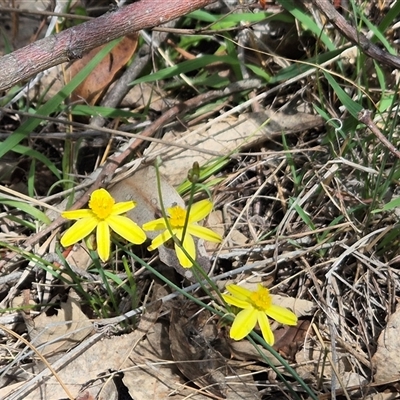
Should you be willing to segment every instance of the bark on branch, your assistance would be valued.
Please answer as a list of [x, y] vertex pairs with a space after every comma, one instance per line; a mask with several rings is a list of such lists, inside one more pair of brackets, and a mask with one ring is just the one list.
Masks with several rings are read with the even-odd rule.
[[58, 34], [45, 38], [0, 58], [0, 90], [4, 90], [9, 88], [21, 81], [29, 78], [44, 70], [75, 58], [79, 58], [85, 52], [122, 36], [144, 29], [160, 25], [217, 1], [215, 0], [169, 0], [165, 1], [155, 0], [141, 0], [118, 10], [66, 30]]

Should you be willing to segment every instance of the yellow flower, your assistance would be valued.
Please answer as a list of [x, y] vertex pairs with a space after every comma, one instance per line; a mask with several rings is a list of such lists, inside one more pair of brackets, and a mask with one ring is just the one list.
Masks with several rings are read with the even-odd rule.
[[89, 203], [89, 209], [82, 209], [62, 212], [62, 216], [67, 219], [78, 219], [78, 221], [67, 230], [60, 242], [63, 247], [67, 247], [79, 241], [87, 236], [97, 227], [96, 234], [97, 248], [99, 256], [102, 261], [108, 260], [110, 253], [110, 228], [126, 240], [135, 244], [142, 244], [146, 239], [146, 235], [142, 229], [135, 223], [127, 217], [119, 215], [131, 210], [136, 206], [135, 202], [131, 201], [116, 203], [113, 197], [104, 189], [99, 189], [94, 191], [91, 195]]
[[237, 285], [232, 284], [225, 286], [230, 295], [222, 294], [223, 298], [227, 303], [242, 309], [236, 316], [230, 330], [230, 337], [236, 340], [240, 340], [249, 334], [258, 322], [260, 328], [265, 341], [272, 346], [274, 343], [274, 336], [269, 323], [268, 316], [280, 323], [293, 326], [297, 324], [297, 318], [294, 313], [283, 307], [273, 304], [273, 300], [268, 289], [259, 284], [256, 291], [251, 291]]
[[[203, 200], [192, 205], [190, 210], [184, 238], [182, 238], [187, 214], [187, 211], [177, 205], [166, 209], [168, 216], [167, 218], [173, 235], [181, 242], [182, 246], [191, 257], [196, 260], [196, 253], [195, 244], [192, 235], [213, 242], [219, 243], [223, 240], [220, 235], [205, 227], [198, 225], [197, 222], [206, 217], [211, 212], [213, 205], [211, 201], [207, 200]], [[148, 250], [152, 251], [173, 237], [168, 229], [167, 222], [163, 217], [155, 220], [148, 222], [143, 225], [143, 229], [149, 231], [166, 230], [154, 238]], [[175, 243], [175, 250], [180, 263], [183, 267], [188, 268], [192, 267], [192, 263], [179, 246]]]

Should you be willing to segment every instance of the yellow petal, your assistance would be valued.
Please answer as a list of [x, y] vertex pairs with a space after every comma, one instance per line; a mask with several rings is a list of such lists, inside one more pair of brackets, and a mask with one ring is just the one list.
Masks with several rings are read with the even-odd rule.
[[153, 251], [154, 250], [167, 241], [171, 238], [171, 233], [167, 230], [157, 236], [152, 240], [151, 244], [148, 248], [149, 251]]
[[269, 321], [267, 317], [264, 312], [260, 311], [258, 313], [258, 322], [261, 329], [261, 331], [265, 341], [270, 345], [272, 346], [274, 343], [275, 339], [272, 331], [270, 325]]
[[241, 340], [251, 332], [257, 322], [257, 311], [253, 308], [248, 308], [239, 312], [237, 316], [235, 317], [234, 321], [230, 330], [230, 337], [236, 340]]
[[250, 306], [250, 302], [239, 299], [236, 297], [224, 294], [222, 294], [222, 296], [226, 303], [230, 304], [242, 309], [246, 308]]
[[226, 286], [226, 290], [230, 293], [235, 297], [243, 301], [248, 301], [251, 296], [253, 292], [243, 287], [233, 284], [231, 284]]
[[77, 219], [86, 218], [95, 217], [94, 213], [89, 209], [77, 209], [79, 210], [75, 210], [65, 211], [61, 213], [62, 217], [66, 219]]
[[150, 231], [162, 230], [167, 228], [166, 223], [164, 218], [160, 218], [155, 220], [147, 222], [148, 223], [143, 224], [142, 228], [145, 230]]
[[125, 239], [130, 242], [136, 244], [142, 244], [146, 239], [146, 235], [144, 232], [137, 224], [127, 217], [117, 215], [107, 218], [107, 222], [112, 230]]
[[266, 314], [271, 318], [283, 324], [293, 326], [297, 324], [297, 316], [291, 311], [283, 307], [276, 305], [272, 304], [266, 311]]
[[95, 217], [90, 217], [88, 218], [81, 219], [73, 224], [65, 233], [62, 238], [60, 242], [63, 247], [67, 247], [73, 244], [78, 242], [82, 239], [90, 234], [95, 228], [98, 222]]
[[128, 211], [132, 209], [136, 206], [137, 203], [133, 201], [128, 201], [126, 202], [122, 202], [114, 204], [112, 208], [111, 215], [119, 215]]
[[[187, 252], [192, 258], [194, 261], [196, 258], [196, 251], [195, 244], [193, 239], [189, 234], [185, 234], [185, 237], [183, 242], [182, 245]], [[180, 247], [176, 244], [175, 245], [175, 250], [179, 261], [182, 267], [186, 268], [190, 268], [193, 264]], [[178, 239], [180, 239], [179, 236]]]
[[191, 224], [187, 227], [187, 232], [195, 236], [211, 242], [219, 243], [222, 241], [222, 237], [218, 234], [211, 230], [211, 229], [197, 225]]
[[99, 256], [102, 261], [104, 262], [108, 260], [110, 255], [110, 231], [107, 222], [103, 221], [102, 221], [98, 224], [96, 232], [97, 250]]
[[207, 200], [203, 200], [193, 204], [189, 212], [189, 222], [197, 222], [205, 218], [211, 211], [213, 207], [213, 203], [211, 201]]

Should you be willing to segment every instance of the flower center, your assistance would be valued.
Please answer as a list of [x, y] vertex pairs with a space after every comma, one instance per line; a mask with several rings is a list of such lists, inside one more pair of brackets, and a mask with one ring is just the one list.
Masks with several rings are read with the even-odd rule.
[[257, 291], [253, 292], [250, 297], [250, 301], [255, 306], [253, 307], [263, 311], [267, 310], [272, 304], [272, 297], [269, 292], [269, 290], [260, 285], [258, 285], [258, 287]]
[[115, 201], [109, 193], [104, 189], [98, 189], [93, 192], [90, 199], [89, 203], [89, 207], [93, 212], [99, 219], [104, 220], [110, 216], [112, 212], [113, 207], [115, 203]]
[[170, 216], [170, 221], [171, 227], [176, 228], [183, 228], [186, 218], [186, 210], [183, 209], [179, 206], [175, 206], [168, 209], [168, 212]]

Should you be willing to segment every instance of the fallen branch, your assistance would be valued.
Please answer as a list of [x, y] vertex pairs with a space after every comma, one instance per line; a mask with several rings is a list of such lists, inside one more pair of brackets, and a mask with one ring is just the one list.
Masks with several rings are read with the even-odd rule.
[[101, 45], [128, 34], [144, 29], [160, 25], [210, 4], [217, 0], [170, 0], [166, 1], [152, 0], [142, 0], [97, 18], [38, 41], [0, 58], [0, 90], [8, 89], [19, 82], [30, 78], [38, 73], [56, 65], [81, 57], [83, 53]]

